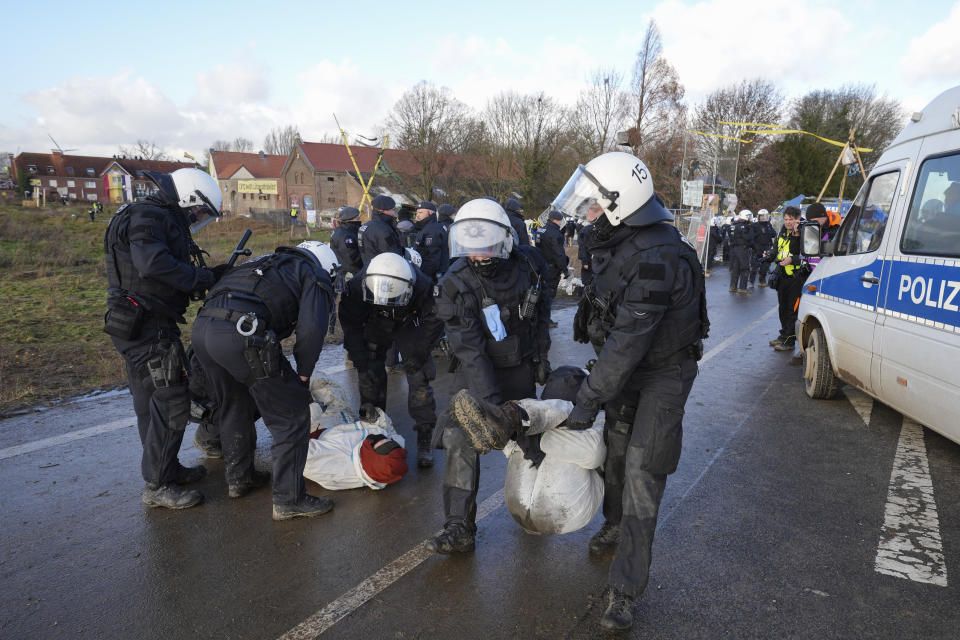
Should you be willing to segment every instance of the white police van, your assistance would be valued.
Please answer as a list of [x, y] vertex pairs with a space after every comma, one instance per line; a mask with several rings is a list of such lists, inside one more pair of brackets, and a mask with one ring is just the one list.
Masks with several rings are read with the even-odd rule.
[[798, 310], [797, 333], [804, 355], [804, 381], [809, 397], [830, 398], [837, 392], [838, 380], [856, 387], [907, 416], [953, 440], [960, 443], [960, 85], [941, 94], [911, 120], [877, 162], [831, 243], [821, 243], [815, 224], [803, 227], [804, 253], [824, 256], [805, 284]]

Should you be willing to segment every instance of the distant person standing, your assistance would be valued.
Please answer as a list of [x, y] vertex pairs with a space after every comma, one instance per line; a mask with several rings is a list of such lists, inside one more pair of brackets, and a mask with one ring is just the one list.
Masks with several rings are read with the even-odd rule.
[[436, 283], [448, 267], [449, 259], [449, 250], [447, 242], [447, 231], [437, 219], [437, 205], [431, 201], [422, 201], [416, 212], [414, 241], [412, 245], [420, 254], [422, 258], [421, 271]]
[[358, 245], [358, 231], [360, 227], [359, 211], [356, 207], [344, 206], [338, 212], [338, 216], [334, 220], [335, 228], [330, 241], [330, 247], [334, 252], [341, 266], [341, 271], [344, 275], [348, 274], [352, 277], [360, 271], [363, 266]]
[[523, 216], [524, 211], [518, 200], [514, 198], [509, 198], [503, 202], [503, 207], [509, 217], [512, 228], [517, 232], [519, 245], [530, 245], [531, 243]]
[[[548, 220], [543, 230], [538, 237], [539, 242], [538, 246], [548, 265], [548, 269], [545, 279], [546, 292], [549, 296], [552, 309], [552, 302], [555, 298], [560, 280], [566, 275], [566, 271], [569, 261], [565, 251], [564, 237], [560, 229], [560, 224], [563, 219], [563, 213], [552, 209], [548, 215]], [[550, 327], [556, 327], [557, 323], [551, 318]]]
[[800, 211], [795, 207], [789, 206], [783, 212], [784, 226], [777, 238], [777, 253], [776, 258], [778, 269], [776, 289], [778, 296], [779, 315], [781, 326], [778, 336], [769, 343], [777, 351], [793, 351], [796, 340], [795, 327], [798, 311], [798, 306], [804, 280], [799, 271], [801, 264], [801, 241], [799, 233]]
[[581, 265], [581, 279], [585, 288], [593, 281], [593, 271], [591, 253], [591, 248], [592, 236], [594, 228], [593, 224], [599, 216], [603, 214], [603, 209], [599, 204], [595, 203], [589, 206], [587, 213], [587, 224], [581, 228], [578, 238], [578, 255]]
[[753, 244], [753, 232], [750, 225], [752, 214], [749, 210], [742, 210], [727, 234], [730, 245], [730, 283], [729, 292], [746, 293], [750, 267], [750, 260]]
[[358, 233], [358, 244], [362, 262], [365, 267], [372, 258], [381, 253], [390, 252], [403, 256], [404, 252], [400, 236], [397, 230], [397, 213], [394, 199], [385, 195], [377, 195], [371, 203], [371, 219], [360, 226]]

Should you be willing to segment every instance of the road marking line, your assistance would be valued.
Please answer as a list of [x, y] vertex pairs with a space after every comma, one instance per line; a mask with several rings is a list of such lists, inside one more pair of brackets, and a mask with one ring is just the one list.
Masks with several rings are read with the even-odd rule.
[[[280, 636], [279, 640], [304, 640], [316, 638], [338, 622], [347, 616], [432, 556], [436, 555], [426, 549], [426, 539], [418, 545], [402, 555], [327, 605], [286, 633]], [[502, 488], [478, 505], [476, 521], [480, 521], [502, 505], [504, 501], [504, 492]]]
[[947, 587], [947, 574], [932, 483], [926, 453], [922, 426], [904, 416], [890, 480], [884, 518], [884, 522], [875, 563], [875, 570], [881, 574]]
[[[136, 418], [132, 417], [113, 422], [30, 442], [0, 450], [0, 460], [17, 456], [68, 443], [74, 441], [107, 433], [136, 424]], [[320, 373], [327, 375], [333, 375], [348, 370], [344, 365], [338, 365], [321, 370]]]
[[778, 311], [778, 307], [774, 307], [765, 313], [752, 323], [742, 329], [738, 332], [728, 337], [707, 352], [701, 359], [698, 364], [701, 366], [731, 344], [739, 339], [751, 331], [766, 320], [771, 316]]
[[0, 450], [0, 460], [9, 458], [82, 439], [132, 426], [136, 423], [135, 417], [117, 421], [55, 436], [15, 446]]
[[872, 411], [874, 404], [874, 399], [861, 391], [850, 386], [844, 386], [842, 390], [866, 426], [870, 426]]

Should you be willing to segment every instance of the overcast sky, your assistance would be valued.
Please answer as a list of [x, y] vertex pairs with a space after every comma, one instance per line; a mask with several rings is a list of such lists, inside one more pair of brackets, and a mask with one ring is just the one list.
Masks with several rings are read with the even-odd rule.
[[258, 149], [270, 128], [296, 123], [306, 141], [337, 132], [331, 114], [336, 113], [348, 133], [372, 135], [401, 93], [423, 79], [453, 89], [454, 95], [478, 110], [499, 90], [541, 91], [572, 105], [593, 68], [614, 66], [628, 77], [648, 19], [655, 18], [662, 32], [665, 57], [676, 67], [692, 107], [717, 88], [757, 76], [775, 81], [788, 97], [851, 83], [875, 84], [881, 93], [901, 101], [907, 111], [919, 110], [942, 91], [960, 82], [960, 0], [918, 2], [861, 0], [727, 0], [640, 2], [635, 0], [553, 1], [540, 8], [517, 0], [437, 3], [399, 2], [174, 2], [95, 5], [53, 0], [39, 10], [28, 2], [8, 3], [3, 12], [8, 63], [0, 89], [0, 151], [48, 151], [50, 135], [75, 154], [110, 155], [141, 138], [155, 142], [179, 158], [185, 150], [198, 157], [215, 139], [250, 138]]

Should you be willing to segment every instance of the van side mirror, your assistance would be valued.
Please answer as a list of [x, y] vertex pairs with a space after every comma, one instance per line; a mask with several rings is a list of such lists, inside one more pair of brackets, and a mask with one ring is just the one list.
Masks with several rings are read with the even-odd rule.
[[800, 224], [800, 229], [802, 248], [802, 253], [807, 256], [814, 257], [822, 256], [821, 241], [821, 230], [819, 224], [812, 222], [804, 222]]

